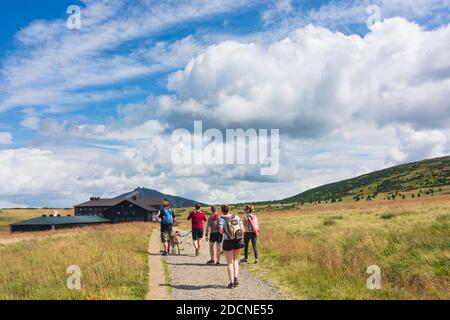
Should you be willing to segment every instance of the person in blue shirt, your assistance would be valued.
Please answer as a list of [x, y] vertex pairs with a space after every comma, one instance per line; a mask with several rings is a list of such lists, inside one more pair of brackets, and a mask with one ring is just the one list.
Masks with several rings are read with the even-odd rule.
[[170, 236], [172, 231], [173, 225], [175, 222], [175, 217], [173, 211], [170, 207], [168, 200], [163, 200], [161, 208], [158, 215], [158, 219], [160, 222], [161, 240], [164, 245], [164, 251], [163, 255], [167, 256], [170, 251]]

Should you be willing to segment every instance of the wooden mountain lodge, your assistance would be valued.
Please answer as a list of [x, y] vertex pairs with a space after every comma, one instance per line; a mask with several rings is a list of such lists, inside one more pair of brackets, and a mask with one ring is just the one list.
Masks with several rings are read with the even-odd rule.
[[10, 232], [44, 231], [80, 227], [91, 225], [142, 221], [145, 222], [156, 222], [158, 213], [162, 202], [162, 198], [139, 198], [133, 195], [133, 197], [124, 199], [124, 198], [105, 199], [93, 197], [88, 201], [74, 206], [75, 216], [46, 215], [28, 220], [10, 224]]
[[93, 197], [88, 201], [74, 206], [75, 216], [94, 216], [96, 215], [110, 220], [114, 223], [140, 221], [149, 222], [153, 222], [157, 221], [157, 216], [161, 205], [162, 199], [158, 198], [141, 198], [135, 196], [125, 199], [121, 198], [105, 199]]

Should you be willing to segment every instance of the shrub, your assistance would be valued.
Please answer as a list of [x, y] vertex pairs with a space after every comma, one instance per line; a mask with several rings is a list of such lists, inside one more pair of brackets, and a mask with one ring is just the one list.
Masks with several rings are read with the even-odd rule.
[[437, 221], [444, 222], [450, 221], [450, 214], [443, 214], [436, 217], [436, 219]]
[[328, 226], [334, 225], [336, 223], [335, 220], [336, 219], [326, 218], [325, 220], [324, 218], [323, 225]]
[[385, 213], [381, 215], [380, 218], [385, 220], [389, 219], [393, 219], [391, 218], [395, 217], [395, 215], [391, 213]]

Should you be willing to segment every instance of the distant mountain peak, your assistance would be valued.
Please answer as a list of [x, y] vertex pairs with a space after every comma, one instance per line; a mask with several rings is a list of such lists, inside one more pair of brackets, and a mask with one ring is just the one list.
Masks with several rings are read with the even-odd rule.
[[119, 198], [128, 199], [134, 197], [132, 196], [143, 198], [156, 198], [167, 199], [170, 203], [172, 207], [192, 207], [197, 203], [206, 206], [200, 202], [193, 200], [181, 197], [165, 194], [160, 192], [156, 190], [143, 187], [137, 187], [132, 191], [122, 194], [114, 198]]

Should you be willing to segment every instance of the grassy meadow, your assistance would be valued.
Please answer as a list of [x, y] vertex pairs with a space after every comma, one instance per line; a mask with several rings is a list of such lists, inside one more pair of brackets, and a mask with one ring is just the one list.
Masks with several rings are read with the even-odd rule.
[[[258, 210], [263, 231], [259, 243], [262, 258], [259, 266], [248, 265], [248, 269], [273, 282], [293, 297], [299, 299], [450, 299], [450, 196], [439, 196], [420, 199], [325, 204], [296, 209], [264, 212], [263, 207]], [[367, 290], [366, 280], [369, 276], [366, 272], [367, 267], [374, 264], [381, 268], [381, 290]]]
[[[158, 225], [147, 223], [131, 223], [116, 225], [106, 225], [57, 231], [6, 235], [0, 233], [0, 292], [0, 299], [143, 299], [147, 291], [148, 279], [148, 242], [152, 229]], [[66, 271], [69, 265], [78, 265], [81, 270], [81, 290], [68, 290], [66, 285], [69, 275]], [[14, 216], [22, 214], [13, 210], [3, 210], [2, 214]], [[2, 223], [13, 218], [3, 216]], [[32, 214], [30, 209], [26, 214]]]
[[[256, 207], [262, 229], [259, 245], [261, 254], [260, 265], [248, 264], [245, 268], [276, 285], [289, 296], [296, 299], [450, 299], [450, 196], [444, 189], [442, 194], [403, 199], [398, 196], [396, 200], [354, 201], [313, 204], [264, 204]], [[158, 224], [142, 223], [131, 223], [32, 233], [9, 234], [7, 225], [16, 221], [51, 213], [51, 210], [1, 210], [0, 216], [0, 299], [144, 299], [147, 289], [148, 263], [147, 245], [152, 229], [159, 228]], [[79, 265], [82, 273], [82, 291], [67, 290], [66, 282], [69, 275], [65, 271], [69, 265]], [[381, 290], [369, 290], [366, 286], [366, 268], [371, 265], [378, 265], [381, 269]], [[179, 229], [188, 230], [191, 224], [185, 218], [192, 208], [176, 208]], [[232, 206], [232, 211], [242, 215], [244, 209], [240, 206]], [[167, 282], [171, 281], [166, 267], [165, 275]], [[64, 215], [73, 212], [59, 211]], [[202, 208], [208, 213], [210, 208]]]

